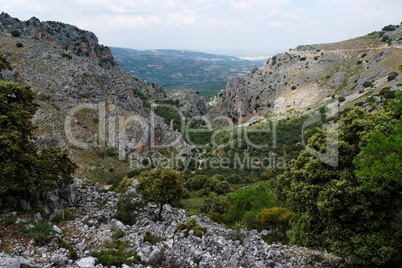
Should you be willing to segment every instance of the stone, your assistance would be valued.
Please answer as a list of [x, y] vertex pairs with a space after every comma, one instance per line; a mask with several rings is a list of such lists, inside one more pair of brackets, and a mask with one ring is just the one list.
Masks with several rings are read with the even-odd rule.
[[95, 268], [95, 266], [96, 258], [92, 257], [86, 257], [79, 260], [74, 263], [75, 268]]
[[58, 226], [54, 225], [53, 225], [52, 229], [59, 234], [62, 234], [63, 232]]
[[49, 260], [50, 260], [51, 263], [59, 266], [66, 264], [67, 264], [68, 260], [69, 259], [65, 256], [61, 254], [52, 254]]
[[34, 217], [35, 222], [39, 222], [43, 220], [43, 218], [40, 212], [39, 212], [35, 214]]

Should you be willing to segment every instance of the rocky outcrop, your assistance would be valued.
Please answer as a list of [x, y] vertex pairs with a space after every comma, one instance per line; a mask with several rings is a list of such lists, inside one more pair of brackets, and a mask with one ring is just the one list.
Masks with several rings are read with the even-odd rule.
[[207, 112], [207, 106], [205, 100], [200, 96], [198, 92], [190, 89], [185, 89], [178, 92], [172, 93], [168, 95], [168, 99], [169, 98], [175, 101], [178, 105], [180, 110], [186, 118], [190, 119], [199, 116], [204, 116]]
[[[127, 265], [122, 267], [157, 267], [161, 266], [172, 267], [342, 267], [343, 260], [324, 252], [278, 244], [267, 244], [260, 238], [269, 231], [263, 232], [227, 229], [204, 216], [187, 216], [183, 210], [177, 210], [168, 205], [164, 206], [163, 221], [156, 222], [152, 220], [153, 211], [157, 210], [156, 206], [149, 204], [138, 217], [135, 225], [125, 225], [113, 217], [119, 195], [113, 192], [102, 192], [96, 187], [91, 187], [82, 191], [83, 196], [80, 210], [85, 214], [66, 224], [58, 234], [59, 238], [72, 245], [77, 254], [77, 260], [69, 259], [69, 251], [52, 243], [45, 247], [36, 248], [31, 245], [25, 245], [17, 244], [14, 248], [15, 258], [31, 258], [44, 267], [66, 267], [70, 268], [85, 267], [94, 267], [95, 259], [90, 256], [92, 252], [101, 250], [107, 241], [111, 241], [113, 232], [117, 230], [121, 233], [120, 239], [129, 241], [127, 251], [136, 251], [141, 258], [141, 264]], [[179, 231], [178, 226], [191, 218], [195, 218], [196, 222], [204, 228], [203, 236], [199, 237], [193, 232]], [[160, 238], [152, 243], [144, 237], [151, 235]], [[95, 267], [102, 268], [102, 264]], [[24, 246], [24, 250], [18, 249]]]

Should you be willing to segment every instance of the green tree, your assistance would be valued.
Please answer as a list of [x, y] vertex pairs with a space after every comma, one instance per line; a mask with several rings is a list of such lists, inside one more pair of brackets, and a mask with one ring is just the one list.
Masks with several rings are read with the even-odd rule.
[[271, 208], [266, 208], [262, 210], [257, 214], [256, 218], [257, 222], [258, 222], [264, 226], [264, 228], [268, 229], [273, 230], [280, 233], [285, 236], [286, 232], [289, 227], [289, 222], [293, 219], [295, 218], [296, 214], [288, 209], [280, 207], [273, 207]]
[[37, 147], [32, 143], [34, 127], [30, 121], [35, 113], [38, 106], [33, 102], [34, 98], [34, 94], [29, 87], [20, 85], [16, 83], [1, 81], [0, 84], [0, 193], [22, 189], [31, 191], [36, 190], [36, 171]]
[[37, 105], [34, 102], [34, 94], [29, 87], [8, 81], [0, 81], [0, 194], [26, 194], [30, 192], [41, 190], [54, 190], [61, 186], [72, 182], [72, 174], [76, 166], [68, 157], [68, 152], [59, 148], [44, 149], [40, 155], [38, 149], [33, 142], [34, 138], [33, 133], [34, 127], [31, 120], [37, 109]]
[[180, 172], [172, 169], [167, 169], [157, 168], [157, 169], [142, 172], [138, 178], [139, 183], [137, 190], [141, 193], [143, 198], [147, 201], [154, 202], [159, 206], [158, 221], [162, 219], [163, 206], [166, 204], [176, 205], [187, 193], [187, 192], [184, 186], [184, 181]]
[[401, 117], [402, 107], [402, 92], [396, 92], [396, 100], [390, 104], [391, 113], [393, 113], [394, 117], [398, 118], [394, 128], [387, 133], [387, 132], [379, 130], [372, 131], [366, 138], [366, 145], [362, 147], [361, 151], [358, 156], [354, 159], [354, 163], [357, 167], [356, 172], [357, 176], [362, 179], [364, 183], [369, 183], [371, 187], [377, 191], [381, 191], [382, 187], [390, 182], [394, 182], [400, 186], [402, 186], [402, 174], [401, 170], [402, 164], [402, 121]]
[[225, 213], [227, 210], [230, 204], [225, 201], [221, 200], [215, 192], [211, 192], [207, 198], [205, 198], [202, 206], [200, 209], [200, 210], [202, 213], [207, 214], [210, 212], [215, 212], [221, 214]]
[[38, 188], [42, 190], [54, 190], [59, 188], [72, 182], [71, 177], [77, 167], [75, 163], [70, 160], [68, 151], [66, 149], [62, 149], [58, 147], [53, 148], [45, 149], [44, 148], [39, 158], [37, 165], [39, 167], [38, 172], [38, 176], [40, 179], [39, 183]]
[[[324, 248], [343, 257], [351, 256], [358, 265], [384, 265], [400, 261], [399, 254], [401, 247], [400, 221], [401, 207], [401, 187], [382, 178], [376, 177], [381, 188], [375, 187], [368, 183], [364, 173], [361, 178], [356, 176], [354, 162], [364, 147], [370, 139], [371, 133], [380, 132], [387, 136], [394, 133], [395, 113], [380, 111], [371, 114], [358, 106], [350, 111], [344, 119], [343, 124], [339, 131], [338, 149], [339, 155], [339, 165], [335, 167], [326, 165], [306, 151], [302, 152], [297, 159], [291, 162], [285, 172], [279, 177], [278, 188], [280, 197], [290, 205], [292, 210], [297, 214], [297, 218], [293, 221], [289, 232], [291, 243], [317, 248]], [[309, 141], [309, 147], [321, 151], [325, 151], [326, 131], [320, 130]], [[378, 153], [374, 150], [368, 150], [367, 154]]]

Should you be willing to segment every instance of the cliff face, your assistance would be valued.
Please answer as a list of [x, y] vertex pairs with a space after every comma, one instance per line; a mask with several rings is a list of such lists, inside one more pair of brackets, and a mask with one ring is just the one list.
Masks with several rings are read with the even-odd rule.
[[[401, 45], [402, 29], [398, 26], [393, 32], [377, 32], [361, 37], [337, 43], [302, 46], [292, 49], [285, 53], [278, 54], [271, 58], [260, 68], [252, 68], [246, 78], [234, 78], [228, 82], [225, 91], [220, 93], [212, 104], [208, 115], [212, 118], [223, 114], [236, 121], [243, 122], [254, 116], [264, 116], [268, 114], [280, 115], [292, 110], [302, 114], [309, 110], [313, 110], [340, 97], [345, 97], [345, 101], [341, 105], [347, 104], [359, 98], [374, 89], [388, 86], [393, 87], [400, 83], [401, 77], [388, 81], [387, 76], [394, 71], [398, 71], [398, 65], [402, 62]], [[366, 82], [371, 82], [373, 86], [367, 86]]]
[[37, 136], [39, 145], [48, 146], [57, 145], [61, 146], [96, 147], [115, 147], [124, 155], [133, 151], [139, 153], [148, 154], [154, 145], [164, 145], [173, 147], [177, 153], [188, 149], [180, 134], [169, 130], [169, 126], [164, 123], [162, 119], [156, 116], [152, 122], [149, 100], [166, 96], [164, 90], [160, 87], [125, 73], [114, 61], [110, 49], [98, 44], [98, 39], [93, 33], [78, 29], [77, 27], [57, 22], [42, 22], [35, 18], [23, 22], [2, 12], [0, 16], [0, 51], [12, 65], [13, 71], [3, 71], [3, 77], [30, 86], [36, 93], [40, 107], [35, 116], [35, 121], [38, 125]]

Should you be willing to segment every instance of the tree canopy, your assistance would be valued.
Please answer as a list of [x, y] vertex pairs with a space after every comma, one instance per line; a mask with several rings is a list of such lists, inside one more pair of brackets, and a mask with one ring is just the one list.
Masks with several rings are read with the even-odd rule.
[[162, 213], [164, 204], [176, 204], [185, 196], [187, 192], [184, 186], [184, 181], [181, 173], [175, 170], [167, 168], [158, 168], [150, 171], [145, 171], [140, 174], [138, 178], [139, 183], [137, 187], [138, 190], [141, 194], [144, 199], [151, 202], [155, 202], [159, 207], [158, 220], [162, 220]]
[[[298, 215], [291, 225], [290, 238], [292, 243], [315, 248], [324, 248], [343, 257], [351, 257], [357, 265], [394, 265], [401, 262], [402, 238], [401, 229], [402, 193], [401, 176], [402, 150], [400, 107], [402, 100], [402, 94], [398, 92], [396, 102], [390, 105], [389, 111], [381, 110], [370, 113], [359, 107], [352, 109], [344, 119], [339, 131], [338, 149], [339, 153], [339, 165], [335, 167], [326, 165], [306, 151], [302, 152], [297, 159], [290, 163], [286, 171], [278, 179], [279, 196], [290, 205], [291, 209]], [[313, 148], [322, 148], [325, 144], [326, 130], [321, 130], [309, 140], [309, 146]]]

